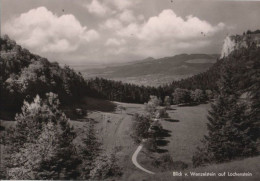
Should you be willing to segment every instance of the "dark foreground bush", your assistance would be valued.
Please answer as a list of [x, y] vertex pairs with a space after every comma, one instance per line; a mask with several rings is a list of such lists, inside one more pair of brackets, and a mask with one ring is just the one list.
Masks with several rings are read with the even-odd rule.
[[173, 160], [170, 154], [167, 153], [160, 156], [160, 157], [152, 162], [152, 165], [156, 167], [165, 170], [163, 171], [168, 171], [168, 170], [172, 171], [179, 170], [183, 170], [188, 168], [188, 165], [185, 163], [181, 161], [173, 161]]

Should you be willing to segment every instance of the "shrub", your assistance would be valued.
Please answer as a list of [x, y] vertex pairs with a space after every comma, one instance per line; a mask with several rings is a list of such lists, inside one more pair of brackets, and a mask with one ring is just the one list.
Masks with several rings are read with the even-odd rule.
[[163, 169], [161, 170], [166, 171], [171, 170], [169, 171], [176, 170], [183, 170], [188, 168], [188, 165], [185, 163], [181, 161], [173, 161], [173, 160], [170, 154], [168, 153], [166, 153], [162, 155], [158, 158], [152, 162], [152, 165], [156, 166], [158, 168]]
[[169, 118], [169, 116], [166, 110], [166, 108], [161, 108], [157, 110], [155, 114], [156, 116], [156, 118]]
[[90, 178], [96, 180], [103, 180], [109, 177], [117, 177], [122, 175], [121, 169], [117, 164], [117, 160], [115, 154], [116, 153], [113, 153], [109, 155], [101, 155], [96, 159], [94, 163], [95, 167], [90, 172]]

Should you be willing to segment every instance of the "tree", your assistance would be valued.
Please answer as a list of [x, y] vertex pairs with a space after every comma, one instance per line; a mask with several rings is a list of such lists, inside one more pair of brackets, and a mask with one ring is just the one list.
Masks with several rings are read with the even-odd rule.
[[176, 104], [186, 103], [190, 102], [190, 94], [189, 90], [186, 89], [176, 88], [173, 94], [172, 93], [173, 98], [173, 102]]
[[59, 101], [56, 94], [48, 93], [44, 101], [37, 95], [32, 103], [24, 102], [24, 106], [22, 108], [22, 113], [16, 116], [17, 123], [14, 129], [10, 131], [7, 140], [7, 154], [10, 158], [7, 158], [7, 178], [14, 179], [66, 179], [77, 178], [78, 174], [77, 169], [76, 169], [80, 162], [76, 155], [73, 143], [72, 142], [75, 137], [76, 136], [65, 115], [59, 109]]
[[212, 91], [211, 90], [207, 90], [205, 91], [207, 99], [210, 100], [214, 98], [214, 95]]
[[198, 89], [197, 89], [193, 91], [192, 90], [190, 96], [192, 101], [197, 103], [201, 103], [205, 101], [206, 100], [206, 96], [204, 92], [202, 90]]
[[239, 93], [235, 91], [237, 84], [234, 79], [232, 70], [230, 66], [226, 65], [222, 74], [219, 86], [219, 96], [215, 103], [211, 107], [208, 118], [209, 122], [207, 126], [208, 128], [208, 135], [203, 139], [204, 146], [198, 149], [196, 153], [193, 158], [194, 166], [202, 165], [208, 162], [213, 162], [218, 163], [227, 161], [235, 159], [241, 157], [252, 156], [257, 154], [257, 147], [255, 142], [253, 138], [255, 134], [250, 130], [256, 126], [248, 119], [245, 105], [239, 101]]
[[82, 168], [81, 175], [81, 179], [89, 179], [90, 177], [90, 171], [94, 169], [95, 165], [94, 164], [95, 160], [100, 154], [101, 149], [100, 148], [101, 144], [99, 143], [95, 133], [94, 127], [94, 123], [92, 122], [90, 122], [87, 129], [85, 137], [83, 139], [83, 146], [81, 149], [81, 156], [83, 161], [81, 166]]
[[171, 100], [170, 96], [165, 96], [164, 101], [164, 106], [167, 108], [165, 109], [170, 109], [171, 107]]
[[[259, 141], [260, 135], [260, 108], [260, 81], [259, 76], [260, 78], [260, 64], [259, 60], [260, 54], [260, 50], [258, 47], [258, 50], [254, 51], [250, 56], [248, 59], [250, 61], [246, 61], [245, 67], [248, 68], [244, 70], [244, 73], [243, 78], [248, 85], [246, 89], [250, 96], [249, 97], [250, 102], [249, 107], [250, 108], [249, 113], [249, 119], [252, 125], [254, 125], [254, 126], [250, 128], [250, 132], [254, 135], [253, 138], [255, 141]], [[259, 31], [260, 31], [260, 30], [256, 30]]]
[[156, 111], [158, 106], [161, 105], [162, 101], [155, 96], [151, 95], [150, 97], [150, 101], [149, 99], [148, 103], [145, 103], [145, 109], [147, 113], [148, 113], [150, 117], [155, 117]]
[[40, 173], [36, 172], [41, 169], [41, 163], [52, 159], [52, 155], [54, 155], [56, 151], [57, 153], [57, 149], [56, 145], [58, 144], [57, 133], [57, 132], [53, 123], [50, 122], [45, 125], [41, 134], [38, 139], [36, 139], [34, 143], [25, 143], [19, 150], [19, 151], [12, 155], [11, 160], [16, 163], [16, 167], [13, 167], [8, 170], [8, 174], [10, 178], [17, 179], [36, 179]]

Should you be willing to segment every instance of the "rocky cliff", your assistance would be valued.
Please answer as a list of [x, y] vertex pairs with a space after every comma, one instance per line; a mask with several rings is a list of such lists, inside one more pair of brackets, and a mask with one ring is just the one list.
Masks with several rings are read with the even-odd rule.
[[224, 41], [223, 48], [222, 46], [221, 58], [228, 56], [233, 50], [237, 49], [242, 48], [242, 47], [247, 48], [251, 46], [255, 46], [260, 47], [260, 33], [255, 33], [257, 34], [249, 34], [237, 35], [227, 36]]

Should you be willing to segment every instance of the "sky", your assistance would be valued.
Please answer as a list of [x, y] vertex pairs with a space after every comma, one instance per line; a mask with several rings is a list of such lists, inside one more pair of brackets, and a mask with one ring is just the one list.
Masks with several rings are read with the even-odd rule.
[[140, 60], [149, 57], [157, 58], [171, 56], [183, 53], [206, 53], [211, 54], [220, 53], [224, 38], [228, 35], [235, 34], [241, 34], [249, 29], [252, 30], [260, 29], [260, 1], [236, 0], [127, 0], [1, 0], [1, 34], [7, 34], [19, 44], [33, 52], [47, 58], [51, 61], [56, 61], [63, 64], [78, 65], [124, 62]]

